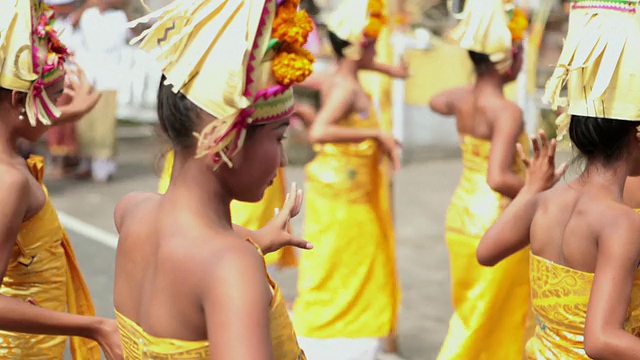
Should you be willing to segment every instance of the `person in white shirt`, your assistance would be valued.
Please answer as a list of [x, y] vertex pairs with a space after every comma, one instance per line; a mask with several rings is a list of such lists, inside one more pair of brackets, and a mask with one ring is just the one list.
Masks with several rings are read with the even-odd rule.
[[92, 177], [94, 181], [103, 182], [108, 181], [114, 174], [116, 170], [115, 156], [116, 152], [116, 128], [117, 94], [121, 79], [119, 66], [122, 50], [126, 46], [129, 35], [127, 14], [123, 11], [124, 0], [98, 0], [93, 2], [95, 6], [88, 7], [83, 11], [78, 24], [79, 47], [76, 52], [76, 60], [85, 71], [88, 78], [102, 95], [98, 103], [77, 125], [80, 152], [83, 158], [78, 174], [81, 177]]
[[[50, 158], [48, 175], [56, 177], [62, 176], [65, 172], [66, 165], [71, 166], [77, 165], [78, 146], [74, 122], [68, 124], [52, 127], [46, 134], [47, 145]], [[74, 53], [78, 42], [77, 35], [69, 17], [76, 8], [76, 0], [46, 0], [46, 4], [52, 7], [56, 14], [56, 20], [53, 25], [58, 34], [60, 39], [67, 47], [70, 53]]]

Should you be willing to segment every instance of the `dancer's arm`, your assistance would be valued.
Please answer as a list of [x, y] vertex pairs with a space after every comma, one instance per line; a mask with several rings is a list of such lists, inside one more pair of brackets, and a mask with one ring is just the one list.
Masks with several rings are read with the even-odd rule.
[[293, 246], [302, 249], [308, 250], [314, 248], [311, 243], [295, 236], [289, 232], [289, 224], [291, 219], [298, 215], [302, 207], [303, 195], [302, 190], [298, 189], [296, 184], [294, 183], [282, 208], [267, 225], [260, 229], [253, 231], [239, 225], [233, 224], [233, 229], [243, 237], [252, 239], [255, 243], [259, 245], [263, 254], [274, 252], [285, 246]]
[[305, 88], [305, 89], [318, 91], [322, 88], [323, 82], [327, 76], [330, 76], [329, 72], [325, 71], [316, 71], [312, 72], [303, 82], [295, 85], [297, 87]]
[[203, 277], [201, 281], [203, 285], [202, 301], [209, 343], [210, 359], [241, 360], [249, 359], [256, 360], [274, 360], [269, 327], [269, 310], [273, 296], [266, 279], [264, 261], [252, 246], [240, 238], [230, 240], [228, 248], [205, 257], [217, 260], [203, 262], [202, 273]]
[[640, 359], [640, 339], [625, 331], [624, 327], [635, 276], [638, 270], [638, 265], [640, 261], [640, 215], [627, 208], [620, 206], [609, 209], [602, 209], [605, 217], [601, 219], [604, 230], [600, 235], [597, 244], [597, 259], [594, 277], [586, 317], [584, 340], [584, 347], [587, 355], [593, 359]]
[[67, 69], [67, 78], [65, 81], [65, 88], [64, 92], [56, 104], [61, 113], [60, 117], [52, 125], [61, 125], [78, 121], [96, 105], [100, 98], [101, 94], [91, 85], [82, 69], [77, 67]]
[[[114, 320], [95, 317], [77, 315], [45, 309], [18, 299], [0, 294], [0, 329], [7, 331], [36, 334], [72, 336], [79, 336], [92, 339], [98, 342], [110, 359], [122, 359], [122, 354], [117, 326]], [[21, 225], [27, 215], [30, 198], [30, 186], [28, 180], [22, 174], [12, 169], [2, 169], [3, 176], [0, 185], [0, 201], [3, 205], [0, 209], [0, 218], [4, 220], [0, 221], [0, 282], [4, 278], [19, 231]]]
[[329, 92], [311, 127], [309, 134], [309, 140], [313, 143], [336, 143], [353, 142], [355, 143], [370, 139], [376, 140], [379, 144], [384, 154], [390, 158], [395, 169], [399, 169], [400, 163], [398, 151], [399, 144], [392, 134], [384, 132], [377, 128], [355, 128], [338, 125], [338, 121], [346, 116], [352, 108], [355, 91], [354, 87], [337, 81], [333, 91]]
[[97, 6], [98, 6], [99, 2], [98, 0], [87, 0], [85, 3], [69, 15], [69, 19], [74, 27], [78, 26], [81, 18], [84, 11], [92, 7]]
[[432, 97], [429, 103], [431, 110], [442, 115], [450, 116], [455, 114], [456, 108], [456, 104], [459, 99], [464, 98], [469, 89], [458, 87], [458, 88], [454, 88], [443, 91], [437, 94]]
[[513, 199], [524, 185], [524, 181], [516, 174], [512, 168], [515, 157], [515, 148], [523, 129], [522, 113], [517, 105], [510, 103], [501, 109], [495, 109], [499, 113], [492, 125], [493, 129], [492, 134], [487, 176], [487, 183], [494, 191]]
[[323, 103], [310, 130], [310, 142], [315, 143], [338, 142], [360, 142], [369, 139], [375, 139], [380, 135], [380, 131], [374, 128], [370, 129], [358, 129], [338, 125], [337, 122], [346, 116], [352, 108], [355, 91], [354, 87], [344, 83], [336, 82], [338, 83], [331, 92], [327, 94], [327, 99]]
[[401, 58], [400, 64], [396, 65], [392, 65], [379, 62], [374, 62], [369, 66], [367, 70], [375, 71], [393, 78], [401, 79], [405, 79], [410, 76], [409, 65], [405, 58]]
[[313, 123], [314, 120], [317, 115], [317, 112], [314, 106], [299, 102], [294, 103], [294, 111], [293, 115], [294, 115], [300, 118], [305, 127], [305, 128], [309, 129]]
[[536, 211], [539, 194], [555, 185], [566, 171], [567, 165], [566, 163], [555, 169], [555, 161], [556, 139], [548, 142], [545, 134], [541, 131], [539, 143], [537, 138], [533, 138], [534, 150], [533, 158], [529, 159], [520, 146], [518, 146], [519, 155], [527, 168], [527, 179], [525, 185], [515, 198], [505, 209], [483, 236], [477, 249], [477, 258], [480, 264], [487, 266], [492, 266], [512, 254], [528, 245], [529, 241], [530, 228]]
[[542, 191], [525, 186], [518, 194], [514, 200], [509, 204], [483, 236], [478, 246], [476, 253], [478, 262], [484, 266], [494, 266], [504, 259], [528, 245], [530, 241], [530, 229], [537, 207], [538, 200], [537, 195]]

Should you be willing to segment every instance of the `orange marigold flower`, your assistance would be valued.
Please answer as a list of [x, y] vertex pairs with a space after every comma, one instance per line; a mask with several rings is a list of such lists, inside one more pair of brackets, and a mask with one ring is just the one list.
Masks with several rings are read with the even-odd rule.
[[279, 50], [273, 61], [272, 67], [276, 81], [282, 85], [290, 85], [294, 83], [302, 83], [312, 72], [314, 59], [312, 54], [304, 48], [287, 44], [283, 44]]
[[525, 30], [527, 29], [529, 24], [526, 15], [521, 9], [517, 8], [513, 11], [513, 15], [508, 25], [508, 27], [511, 33], [513, 42], [517, 42], [521, 41], [524, 37]]
[[370, 17], [367, 25], [364, 30], [365, 37], [366, 36], [370, 38], [377, 39], [385, 22], [383, 17]]
[[298, 8], [300, 4], [300, 0], [288, 0], [282, 5], [288, 5], [292, 6], [297, 9]]
[[272, 37], [284, 42], [298, 46], [303, 46], [306, 42], [309, 34], [313, 29], [313, 22], [305, 10], [297, 11], [294, 8], [293, 13], [286, 3], [279, 8], [275, 19], [272, 26], [273, 30]]
[[382, 15], [383, 14], [384, 6], [381, 0], [370, 0], [368, 3], [368, 13], [372, 16]]

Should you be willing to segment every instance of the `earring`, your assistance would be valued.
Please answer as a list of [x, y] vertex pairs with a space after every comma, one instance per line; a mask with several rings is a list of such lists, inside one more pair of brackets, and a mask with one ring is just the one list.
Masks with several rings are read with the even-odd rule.
[[20, 112], [20, 116], [19, 114], [18, 118], [20, 121], [24, 121], [25, 117], [24, 115], [26, 112], [25, 108], [22, 108]]

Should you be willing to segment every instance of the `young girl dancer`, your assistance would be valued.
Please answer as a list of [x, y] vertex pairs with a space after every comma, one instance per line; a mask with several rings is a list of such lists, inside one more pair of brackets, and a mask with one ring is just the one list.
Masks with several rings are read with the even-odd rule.
[[[80, 272], [69, 238], [61, 225], [43, 184], [44, 162], [41, 157], [31, 155], [26, 162], [16, 148], [19, 138], [35, 142], [61, 114], [54, 104], [62, 94], [64, 85], [64, 61], [68, 54], [53, 28], [53, 12], [40, 0], [27, 1], [1, 0], [0, 6], [0, 104], [0, 201], [3, 205], [0, 216], [0, 272], [2, 279], [0, 290], [0, 357], [28, 359], [62, 359], [67, 336], [71, 336], [71, 349], [74, 359], [100, 359], [100, 345], [109, 359], [121, 359], [121, 351], [115, 321], [96, 317], [88, 289]], [[67, 113], [67, 120], [75, 116]]]
[[[152, 52], [160, 63], [164, 77], [158, 93], [158, 113], [162, 129], [171, 141], [175, 154], [175, 162], [166, 194], [134, 193], [126, 196], [116, 205], [115, 220], [120, 237], [117, 251], [114, 302], [126, 357], [188, 359], [192, 358], [274, 360], [298, 360], [306, 358], [297, 342], [280, 289], [268, 276], [261, 249], [245, 234], [235, 231], [231, 222], [230, 204], [232, 200], [258, 202], [286, 161], [282, 143], [293, 105], [291, 84], [302, 81], [311, 72], [312, 56], [302, 48], [308, 32], [306, 13], [297, 12], [297, 1], [258, 0], [254, 1], [231, 0], [223, 2], [178, 0], [143, 20], [159, 15], [159, 19], [143, 36], [141, 47]], [[294, 192], [283, 212], [295, 213], [300, 204]]]
[[545, 97], [555, 105], [565, 103], [558, 98], [563, 84], [568, 81], [568, 102], [571, 119], [568, 131], [572, 144], [585, 162], [584, 170], [576, 179], [547, 191], [557, 180], [562, 171], [554, 172], [554, 143], [548, 144], [543, 136], [540, 145], [534, 140], [534, 148], [540, 148], [529, 163], [529, 177], [524, 188], [483, 237], [477, 253], [478, 259], [483, 265], [493, 265], [530, 244], [531, 254], [529, 273], [531, 281], [531, 299], [537, 322], [535, 336], [527, 343], [526, 352], [529, 359], [632, 359], [640, 357], [640, 270], [640, 215], [623, 203], [623, 189], [628, 176], [640, 175], [640, 145], [637, 126], [640, 122], [640, 105], [635, 97], [640, 86], [637, 59], [640, 52], [640, 24], [636, 1], [604, 1], [577, 1], [571, 3], [569, 32], [554, 74], [547, 84]]
[[449, 323], [449, 329], [437, 359], [517, 359], [522, 357], [525, 342], [531, 331], [526, 331], [529, 302], [529, 289], [527, 273], [528, 253], [522, 250], [496, 269], [479, 266], [475, 258], [476, 250], [481, 237], [508, 203], [520, 190], [524, 183], [524, 168], [517, 162], [515, 147], [518, 142], [526, 144], [521, 108], [504, 97], [503, 86], [515, 79], [522, 65], [522, 48], [519, 44], [527, 24], [526, 19], [519, 10], [507, 7], [502, 0], [468, 0], [463, 15], [463, 20], [449, 35], [463, 48], [467, 50], [475, 68], [476, 78], [474, 85], [449, 90], [434, 96], [430, 103], [432, 110], [445, 115], [455, 115], [463, 161], [463, 173], [448, 210], [445, 224], [451, 276], [451, 294], [454, 312]]

